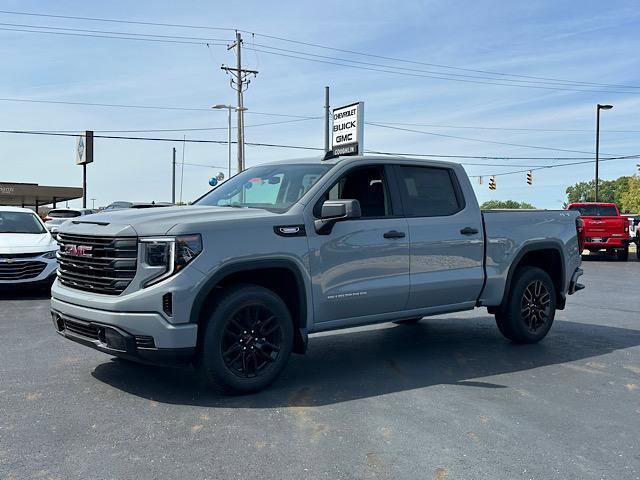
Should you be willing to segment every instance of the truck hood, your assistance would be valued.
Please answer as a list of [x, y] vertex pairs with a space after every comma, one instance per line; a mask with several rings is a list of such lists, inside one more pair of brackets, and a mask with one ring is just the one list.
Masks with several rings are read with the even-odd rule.
[[206, 206], [193, 205], [193, 206], [149, 208], [143, 209], [126, 209], [109, 212], [103, 212], [74, 219], [62, 225], [59, 231], [69, 233], [101, 234], [110, 235], [136, 235], [140, 236], [159, 235], [165, 235], [173, 227], [178, 224], [182, 226], [207, 222], [269, 217], [277, 214], [261, 209]]
[[47, 232], [40, 234], [27, 234], [5, 233], [0, 233], [0, 254], [27, 253], [35, 253], [56, 250], [58, 247], [57, 243], [50, 234]]

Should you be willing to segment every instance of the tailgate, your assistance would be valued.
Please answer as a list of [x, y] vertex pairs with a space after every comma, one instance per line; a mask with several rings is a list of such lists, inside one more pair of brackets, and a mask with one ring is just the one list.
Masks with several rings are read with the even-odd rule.
[[581, 217], [584, 222], [584, 237], [610, 237], [615, 234], [615, 236], [626, 236], [625, 227], [628, 223], [627, 217], [615, 216], [611, 216], [603, 217]]

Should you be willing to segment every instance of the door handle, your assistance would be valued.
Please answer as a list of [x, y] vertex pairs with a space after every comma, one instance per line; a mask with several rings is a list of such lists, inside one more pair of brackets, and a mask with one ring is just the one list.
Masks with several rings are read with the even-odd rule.
[[386, 232], [383, 234], [384, 238], [388, 239], [399, 238], [403, 238], [407, 235], [403, 232], [392, 230], [390, 231]]
[[470, 235], [477, 234], [478, 232], [478, 230], [474, 228], [470, 227], [466, 227], [460, 230], [460, 232], [461, 234], [466, 235]]

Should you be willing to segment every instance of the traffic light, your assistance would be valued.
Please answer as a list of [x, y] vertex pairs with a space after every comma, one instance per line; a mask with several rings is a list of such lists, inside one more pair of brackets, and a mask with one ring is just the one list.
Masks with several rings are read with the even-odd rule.
[[527, 173], [527, 183], [528, 185], [532, 185], [533, 179], [533, 174], [531, 170], [530, 169]]
[[495, 190], [496, 188], [496, 184], [495, 177], [493, 176], [491, 176], [489, 180], [489, 189], [491, 190]]

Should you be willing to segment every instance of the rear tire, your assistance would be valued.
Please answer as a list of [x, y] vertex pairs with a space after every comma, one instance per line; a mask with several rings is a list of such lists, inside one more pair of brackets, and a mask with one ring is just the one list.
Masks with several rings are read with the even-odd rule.
[[626, 248], [622, 249], [616, 251], [616, 258], [618, 261], [622, 261], [624, 262], [628, 261], [629, 253], [629, 247], [627, 246]]
[[555, 287], [549, 275], [543, 270], [536, 267], [527, 266], [518, 269], [511, 284], [511, 289], [508, 295], [506, 303], [498, 309], [495, 316], [497, 325], [501, 333], [508, 339], [516, 343], [537, 343], [545, 337], [552, 325], [555, 316], [556, 306], [556, 296]]
[[244, 284], [231, 287], [224, 292], [224, 298], [218, 303], [206, 322], [200, 344], [196, 365], [202, 376], [216, 389], [226, 393], [241, 394], [256, 392], [271, 384], [279, 375], [285, 366], [292, 350], [293, 342], [293, 323], [289, 310], [280, 297], [270, 290], [260, 286]]

